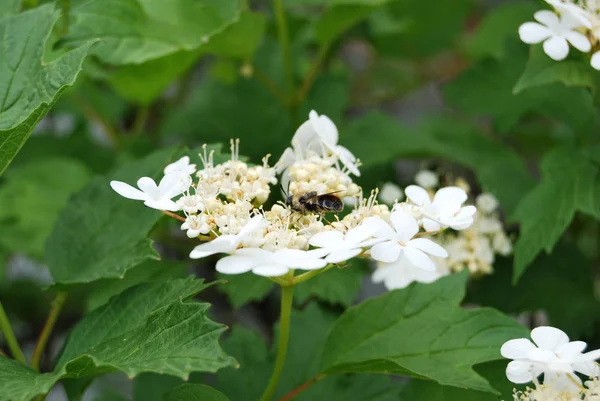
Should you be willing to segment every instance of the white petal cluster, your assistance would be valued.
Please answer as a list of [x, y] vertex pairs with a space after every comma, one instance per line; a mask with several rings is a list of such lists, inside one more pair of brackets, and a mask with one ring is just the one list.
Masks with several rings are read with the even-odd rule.
[[[503, 344], [500, 351], [503, 357], [513, 360], [508, 364], [506, 371], [507, 378], [514, 383], [520, 384], [533, 382], [536, 388], [529, 388], [525, 391], [515, 393], [514, 399], [518, 401], [533, 400], [583, 400], [596, 401], [599, 394], [600, 386], [598, 379], [600, 375], [600, 366], [594, 361], [600, 358], [600, 349], [583, 353], [587, 344], [581, 341], [571, 341], [565, 332], [559, 329], [543, 325], [532, 330], [531, 335], [533, 342], [528, 339], [524, 338], [510, 340]], [[576, 372], [592, 379], [585, 382], [585, 388]], [[539, 383], [539, 378], [543, 373], [543, 384]]]
[[[545, 0], [555, 10], [540, 10], [533, 15], [536, 22], [526, 22], [519, 27], [519, 35], [522, 41], [529, 44], [543, 43], [544, 52], [550, 57], [557, 61], [563, 60], [568, 56], [570, 46], [584, 53], [588, 53], [600, 43], [600, 8], [598, 2], [594, 0], [581, 1], [571, 0]], [[591, 66], [600, 71], [600, 52], [597, 51], [591, 55]]]
[[[236, 274], [248, 272], [267, 277], [279, 277], [292, 271], [321, 269], [330, 264], [339, 264], [358, 256], [369, 257], [383, 264], [377, 276], [384, 282], [397, 280], [385, 272], [393, 272], [393, 266], [409, 263], [412, 270], [406, 275], [420, 281], [430, 281], [437, 275], [438, 261], [448, 256], [446, 250], [428, 237], [447, 227], [465, 229], [473, 222], [474, 206], [462, 206], [467, 197], [461, 188], [441, 188], [431, 200], [425, 189], [413, 186], [408, 202], [397, 203], [403, 192], [397, 187], [385, 186], [386, 196], [395, 201], [393, 210], [377, 201], [378, 190], [374, 190], [367, 199], [363, 198], [362, 189], [353, 182], [351, 175], [358, 176], [360, 163], [349, 150], [338, 144], [338, 129], [329, 118], [311, 111], [308, 119], [295, 133], [292, 143], [274, 167], [269, 167], [267, 155], [261, 165], [251, 166], [239, 157], [239, 141], [231, 141], [231, 158], [221, 163], [215, 163], [215, 153], [206, 146], [199, 156], [200, 163], [195, 164], [186, 156], [165, 167], [165, 176], [158, 185], [147, 176], [138, 181], [139, 190], [119, 181], [111, 183], [113, 189], [123, 196], [144, 201], [147, 206], [170, 212], [180, 211], [181, 228], [189, 238], [197, 238], [202, 242], [190, 252], [190, 258], [197, 259], [224, 253], [215, 268], [221, 273]], [[325, 195], [353, 201], [354, 208], [340, 220], [336, 214], [331, 221], [313, 205], [306, 209], [318, 212], [299, 212], [303, 207], [291, 207], [286, 198], [265, 211], [263, 207], [277, 181], [277, 174], [281, 174], [284, 189], [292, 195], [291, 202], [309, 202], [300, 195], [315, 193], [310, 202], [318, 202]]]

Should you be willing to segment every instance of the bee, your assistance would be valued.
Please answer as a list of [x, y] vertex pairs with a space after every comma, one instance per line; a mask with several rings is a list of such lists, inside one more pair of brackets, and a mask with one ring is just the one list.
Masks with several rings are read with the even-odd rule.
[[301, 213], [305, 213], [307, 212], [320, 214], [330, 212], [341, 212], [344, 207], [343, 201], [338, 196], [334, 195], [337, 192], [333, 192], [324, 194], [319, 194], [315, 191], [311, 191], [297, 196], [291, 195], [287, 196], [285, 204], [293, 210]]

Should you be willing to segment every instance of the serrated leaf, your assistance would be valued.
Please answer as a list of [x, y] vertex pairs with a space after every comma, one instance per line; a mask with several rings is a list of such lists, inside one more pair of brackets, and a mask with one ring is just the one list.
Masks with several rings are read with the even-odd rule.
[[349, 309], [337, 320], [328, 337], [321, 364], [321, 371], [325, 373], [338, 373], [349, 372], [398, 374], [434, 380], [441, 384], [489, 392], [496, 392], [485, 379], [477, 374], [471, 367], [475, 364], [500, 359], [500, 346], [509, 339], [526, 336], [527, 330], [513, 319], [492, 309], [465, 310], [457, 307], [463, 297], [468, 274], [462, 273], [443, 278], [431, 284], [415, 284], [405, 289], [393, 291]]
[[92, 44], [88, 42], [50, 62], [43, 61], [43, 52], [52, 28], [60, 16], [59, 12], [54, 10], [52, 5], [48, 4], [19, 14], [5, 16], [0, 19], [0, 38], [4, 45], [0, 51], [0, 118], [0, 174], [5, 170], [29, 136], [35, 126], [49, 110], [65, 88], [73, 84], [81, 69], [83, 60]]
[[548, 153], [541, 162], [542, 180], [538, 185], [524, 196], [512, 218], [520, 223], [520, 235], [514, 250], [515, 257], [514, 261], [513, 282], [517, 281], [525, 271], [526, 268], [542, 250], [550, 252], [572, 220], [576, 211], [581, 211], [600, 219], [600, 169], [596, 161], [591, 160], [585, 152], [570, 148], [559, 148]]
[[[429, 156], [440, 157], [460, 163], [474, 170], [480, 182], [485, 189], [497, 196], [504, 210], [512, 214], [523, 194], [534, 186], [534, 180], [518, 154], [500, 141], [486, 135], [478, 128], [447, 117], [428, 117], [414, 129], [410, 129], [389, 116], [374, 111], [353, 122], [342, 134], [341, 141], [360, 158], [365, 166], [374, 166], [401, 156]], [[381, 143], [387, 144], [382, 148]]]
[[[236, 361], [222, 352], [217, 340], [225, 327], [210, 320], [206, 315], [209, 304], [187, 300], [210, 285], [191, 278], [157, 283], [143, 284], [129, 289], [114, 298], [106, 305], [86, 315], [73, 329], [53, 373], [41, 374], [13, 361], [6, 362], [0, 357], [0, 401], [26, 401], [38, 394], [47, 392], [55, 382], [63, 378], [81, 378], [110, 372], [121, 371], [132, 377], [144, 372], [151, 372], [168, 374], [186, 379], [190, 373], [195, 371], [214, 372], [221, 368], [234, 365]], [[23, 377], [17, 381], [15, 376]]]
[[188, 268], [186, 264], [151, 260], [149, 260], [127, 271], [125, 275], [122, 279], [109, 279], [99, 280], [92, 283], [86, 288], [87, 300], [87, 310], [92, 310], [107, 303], [111, 298], [129, 288], [142, 283], [164, 280], [172, 278], [181, 278], [187, 275]]
[[258, 276], [252, 273], [244, 273], [246, 274], [230, 275], [218, 274], [219, 279], [224, 280], [224, 284], [218, 287], [220, 291], [224, 292], [227, 296], [233, 308], [237, 309], [251, 301], [259, 301], [266, 297], [270, 291], [274, 288], [275, 283], [264, 277]]
[[296, 286], [294, 293], [294, 297], [297, 302], [303, 303], [313, 296], [332, 304], [340, 304], [347, 307], [352, 304], [361, 288], [364, 272], [359, 265], [352, 261], [349, 266], [342, 268], [336, 268], [319, 275], [306, 282]]
[[540, 9], [535, 3], [531, 2], [514, 1], [514, 2], [501, 3], [484, 16], [472, 38], [470, 38], [466, 44], [466, 49], [470, 56], [475, 59], [482, 59], [488, 57], [492, 57], [496, 59], [502, 59], [506, 54], [507, 41], [511, 38], [516, 38], [518, 34], [518, 27], [523, 23], [531, 20], [534, 13]]
[[[43, 258], [44, 244], [61, 210], [65, 205], [70, 195], [81, 188], [90, 179], [90, 173], [82, 163], [76, 160], [65, 158], [48, 158], [33, 161], [20, 167], [12, 166], [5, 175], [5, 182], [0, 187], [0, 230], [3, 234], [0, 238], [0, 245], [12, 252], [20, 252], [39, 259]], [[43, 196], [43, 207], [39, 204]]]
[[222, 393], [210, 387], [199, 384], [182, 384], [169, 392], [163, 397], [163, 401], [228, 401], [229, 399]]
[[515, 85], [513, 89], [513, 94], [518, 94], [527, 89], [555, 83], [561, 83], [567, 86], [580, 86], [593, 88], [597, 80], [594, 76], [598, 73], [590, 66], [589, 60], [585, 60], [581, 57], [577, 59], [564, 60], [560, 62], [555, 61], [545, 54], [541, 46], [535, 46], [531, 48], [530, 56], [524, 71]]
[[[237, 326], [232, 331], [232, 335], [225, 341], [224, 348], [240, 362], [240, 369], [224, 369], [218, 372], [215, 387], [224, 392], [231, 400], [242, 401], [253, 401], [260, 397], [268, 381], [275, 358], [275, 349], [268, 350], [263, 340], [255, 333]], [[288, 351], [286, 362], [275, 399], [280, 398], [318, 374], [318, 363], [323, 350], [326, 336], [335, 320], [335, 316], [321, 309], [315, 304], [311, 304], [302, 312], [294, 311], [292, 315], [290, 344], [295, 344]], [[389, 378], [364, 375], [327, 376], [294, 398], [299, 401], [312, 401], [318, 399], [326, 399], [332, 401], [392, 401], [398, 399], [399, 388], [393, 384]], [[236, 386], [230, 385], [235, 382]]]
[[123, 198], [114, 192], [109, 184], [110, 180], [120, 180], [133, 184], [142, 176], [158, 177], [162, 170], [171, 160], [174, 153], [174, 149], [165, 149], [154, 153], [140, 160], [126, 164], [112, 173], [108, 173], [108, 178], [100, 177], [94, 179], [79, 192], [72, 197], [61, 214], [46, 244], [45, 259], [56, 284], [68, 284], [85, 283], [104, 278], [122, 278], [127, 270], [149, 259], [158, 259], [159, 255], [152, 247], [152, 242], [145, 236], [161, 216], [160, 212], [146, 207], [139, 202]]
[[[516, 285], [512, 285], [512, 259], [498, 259], [494, 264], [494, 274], [472, 282], [467, 297], [468, 302], [494, 307], [506, 313], [517, 315], [527, 312], [534, 313], [543, 309], [548, 319], [549, 325], [559, 327], [573, 338], [580, 338], [591, 332], [595, 321], [600, 320], [600, 301], [594, 297], [594, 288], [589, 263], [575, 246], [560, 242], [549, 255], [539, 255], [527, 270]], [[565, 309], [565, 299], [569, 299], [569, 306]], [[585, 320], [580, 318], [586, 316]]]
[[6, 357], [0, 355], [0, 401], [29, 401], [37, 395], [49, 391], [57, 380], [56, 376], [50, 373], [44, 374], [40, 374], [29, 367]]
[[192, 51], [197, 49], [239, 18], [240, 1], [236, 0], [221, 0], [217, 2], [209, 0], [175, 0], [167, 2], [160, 0], [79, 0], [73, 2], [71, 13], [72, 22], [69, 28], [69, 33], [64, 40], [72, 46], [93, 38], [101, 39], [102, 43], [93, 52], [104, 62], [117, 65], [128, 64], [138, 64], [181, 51]]

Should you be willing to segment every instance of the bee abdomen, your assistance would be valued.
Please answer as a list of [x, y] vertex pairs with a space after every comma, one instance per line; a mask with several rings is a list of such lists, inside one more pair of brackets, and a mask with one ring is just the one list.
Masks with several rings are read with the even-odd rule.
[[334, 195], [322, 195], [318, 200], [319, 206], [323, 209], [329, 211], [333, 211], [338, 212], [342, 211], [344, 206], [342, 200]]

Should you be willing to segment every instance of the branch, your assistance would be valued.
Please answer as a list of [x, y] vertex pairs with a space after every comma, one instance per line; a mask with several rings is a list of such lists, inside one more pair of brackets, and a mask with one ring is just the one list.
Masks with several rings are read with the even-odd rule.
[[307, 389], [317, 382], [324, 378], [326, 376], [323, 374], [314, 377], [309, 380], [288, 393], [278, 400], [281, 401], [289, 401], [296, 397], [298, 395], [303, 391]]

